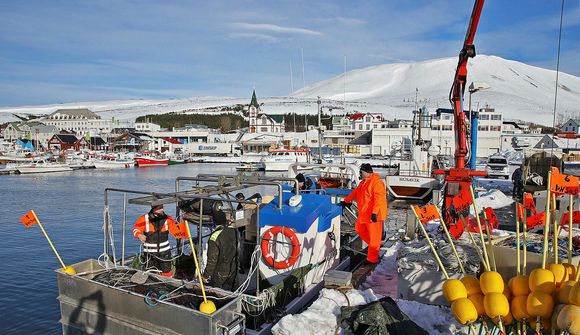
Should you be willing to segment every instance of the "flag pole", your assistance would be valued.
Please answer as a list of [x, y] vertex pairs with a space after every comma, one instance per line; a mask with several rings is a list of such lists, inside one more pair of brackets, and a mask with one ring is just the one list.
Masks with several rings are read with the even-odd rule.
[[34, 210], [31, 210], [31, 212], [42, 231], [48, 242], [55, 254], [62, 266], [63, 270], [65, 270], [68, 268], [67, 267], [64, 263], [50, 239], [48, 235], [43, 227]]

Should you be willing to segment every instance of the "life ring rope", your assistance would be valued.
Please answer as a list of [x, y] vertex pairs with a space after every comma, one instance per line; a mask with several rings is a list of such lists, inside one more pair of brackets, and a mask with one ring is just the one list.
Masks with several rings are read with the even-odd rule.
[[[274, 226], [266, 231], [262, 236], [261, 247], [263, 260], [267, 265], [276, 269], [286, 269], [293, 266], [299, 258], [301, 245], [295, 232], [291, 228], [280, 226]], [[273, 238], [281, 233], [290, 240], [291, 249], [290, 254], [285, 260], [277, 261], [274, 258], [274, 254], [270, 247], [270, 241], [279, 242]]]

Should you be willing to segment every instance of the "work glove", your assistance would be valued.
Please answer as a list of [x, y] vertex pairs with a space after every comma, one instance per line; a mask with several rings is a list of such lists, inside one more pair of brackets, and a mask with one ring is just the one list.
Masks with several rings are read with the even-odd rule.
[[377, 222], [377, 214], [373, 213], [372, 213], [371, 217], [371, 221], [373, 222]]

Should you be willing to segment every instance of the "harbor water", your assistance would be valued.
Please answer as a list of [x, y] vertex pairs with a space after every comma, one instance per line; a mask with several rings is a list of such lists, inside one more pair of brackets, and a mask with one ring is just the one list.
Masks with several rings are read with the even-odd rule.
[[[20, 217], [33, 208], [66, 265], [90, 258], [96, 258], [103, 252], [103, 206], [104, 188], [110, 187], [145, 191], [174, 192], [175, 176], [191, 176], [201, 173], [235, 174], [235, 166], [230, 164], [185, 164], [171, 166], [114, 170], [102, 170], [92, 169], [69, 172], [29, 175], [0, 175], [1, 201], [3, 212], [0, 257], [2, 261], [0, 273], [0, 334], [62, 334], [59, 322], [60, 314], [55, 269], [59, 268], [60, 264], [38, 226], [27, 228], [19, 222]], [[149, 209], [141, 206], [129, 205], [127, 215], [127, 248], [135, 253], [139, 244], [130, 235], [132, 224], [138, 216]], [[115, 239], [119, 242], [122, 220], [122, 197], [112, 198], [111, 215], [112, 223], [116, 233]], [[174, 214], [174, 209], [167, 205], [167, 214]], [[117, 253], [120, 254], [120, 242], [117, 243]]]

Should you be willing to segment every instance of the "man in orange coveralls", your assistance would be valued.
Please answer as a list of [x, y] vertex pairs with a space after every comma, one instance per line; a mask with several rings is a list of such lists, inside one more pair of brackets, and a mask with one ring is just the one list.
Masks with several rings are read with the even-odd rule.
[[154, 268], [161, 271], [163, 276], [171, 277], [171, 248], [169, 242], [169, 232], [176, 238], [188, 238], [186, 228], [180, 224], [177, 224], [172, 217], [164, 213], [163, 205], [157, 205], [152, 207], [149, 213], [140, 216], [135, 223], [133, 230], [133, 235], [143, 243], [143, 257], [140, 261], [145, 265], [145, 269], [149, 269]]
[[387, 209], [386, 190], [385, 185], [378, 174], [374, 173], [370, 164], [366, 163], [360, 166], [361, 181], [356, 188], [339, 204], [343, 207], [347, 205], [354, 200], [358, 204], [358, 215], [355, 230], [359, 235], [368, 245], [368, 250], [366, 262], [374, 264], [378, 263], [379, 252], [381, 245], [383, 226], [383, 221], [387, 216]]

